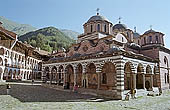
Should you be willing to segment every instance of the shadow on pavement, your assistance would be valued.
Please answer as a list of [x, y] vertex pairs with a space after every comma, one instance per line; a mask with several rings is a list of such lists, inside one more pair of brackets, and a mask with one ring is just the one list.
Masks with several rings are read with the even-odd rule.
[[[101, 102], [109, 100], [110, 99], [103, 99], [95, 96], [82, 94], [71, 92], [61, 91], [49, 88], [43, 87], [39, 85], [25, 85], [17, 84], [13, 84], [11, 85], [10, 94], [11, 96], [18, 99], [22, 102], [88, 102], [86, 101], [93, 102]], [[6, 95], [6, 86], [4, 86], [0, 85], [0, 95]]]

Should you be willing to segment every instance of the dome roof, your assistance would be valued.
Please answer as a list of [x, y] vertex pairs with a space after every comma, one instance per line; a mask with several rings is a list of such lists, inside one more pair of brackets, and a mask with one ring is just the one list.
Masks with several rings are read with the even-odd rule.
[[118, 23], [120, 24], [116, 24], [113, 26], [113, 30], [116, 29], [126, 29], [127, 28], [125, 24], [122, 24]]
[[105, 18], [105, 17], [98, 14], [96, 15], [91, 17], [88, 21], [88, 22], [95, 21], [108, 21], [109, 23], [109, 20]]
[[134, 32], [133, 35], [134, 38], [136, 38], [140, 37], [140, 34], [136, 32]]
[[151, 29], [147, 31], [143, 34], [153, 33], [151, 32], [157, 32]]

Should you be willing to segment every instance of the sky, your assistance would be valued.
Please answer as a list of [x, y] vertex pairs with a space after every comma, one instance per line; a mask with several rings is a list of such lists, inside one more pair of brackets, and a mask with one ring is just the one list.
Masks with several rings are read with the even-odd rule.
[[3, 16], [10, 20], [15, 21], [19, 23], [25, 24], [29, 24], [37, 28], [41, 28], [49, 26], [53, 26], [57, 28], [73, 30], [83, 34], [83, 25], [91, 16], [96, 15], [96, 9], [99, 8], [100, 15], [104, 16], [110, 21], [114, 24], [118, 23], [118, 18], [121, 17], [121, 23], [125, 24], [130, 29], [134, 30], [134, 27], [137, 27], [137, 31], [141, 34], [150, 29], [150, 25], [152, 25], [152, 29], [161, 32], [165, 34], [166, 47], [170, 48], [170, 42], [169, 44], [170, 38], [170, 0], [1, 0], [0, 5], [0, 16]]

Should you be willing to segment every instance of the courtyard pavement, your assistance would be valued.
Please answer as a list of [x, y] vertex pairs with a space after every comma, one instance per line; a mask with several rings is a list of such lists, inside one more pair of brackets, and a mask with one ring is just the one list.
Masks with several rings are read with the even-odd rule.
[[54, 89], [44, 87], [37, 83], [37, 84], [33, 85], [30, 83], [11, 83], [11, 88], [10, 95], [6, 95], [6, 87], [3, 83], [3, 85], [0, 84], [0, 110], [133, 110], [170, 110], [170, 91], [168, 91], [164, 92], [161, 96], [157, 96], [153, 97], [149, 96], [138, 97], [137, 99], [129, 100], [131, 101], [111, 100], [107, 101], [107, 100], [100, 102], [93, 102], [94, 99], [99, 99], [99, 97], [97, 97], [89, 95], [84, 95], [77, 93], [69, 92], [65, 91], [61, 91]]

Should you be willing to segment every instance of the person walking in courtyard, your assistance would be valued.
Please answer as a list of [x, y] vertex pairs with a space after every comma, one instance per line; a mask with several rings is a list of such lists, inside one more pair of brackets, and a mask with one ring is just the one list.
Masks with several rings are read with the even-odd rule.
[[32, 79], [32, 86], [34, 83], [34, 79]]
[[7, 95], [11, 94], [10, 93], [10, 90], [11, 88], [9, 84], [9, 82], [6, 87], [7, 91]]
[[133, 99], [137, 98], [135, 96], [136, 90], [133, 88], [132, 87], [130, 94], [131, 92], [131, 98]]

